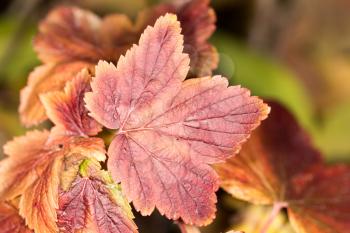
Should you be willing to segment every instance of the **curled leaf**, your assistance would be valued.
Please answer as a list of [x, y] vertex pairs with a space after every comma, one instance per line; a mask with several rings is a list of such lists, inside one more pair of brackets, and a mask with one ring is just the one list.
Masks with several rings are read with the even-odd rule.
[[31, 126], [37, 124], [41, 122], [47, 118], [46, 113], [39, 98], [40, 95], [51, 91], [57, 91], [63, 89], [67, 81], [72, 80], [79, 71], [83, 68], [87, 68], [91, 67], [91, 63], [81, 62], [68, 62], [70, 63], [48, 64], [42, 65], [38, 67], [30, 74], [28, 79], [27, 86], [21, 90], [20, 97], [20, 103], [19, 110], [21, 121], [25, 126]]
[[180, 25], [175, 15], [168, 14], [157, 20], [154, 27], [148, 27], [140, 38], [139, 45], [135, 46], [120, 58], [117, 67], [106, 62], [100, 62], [96, 68], [96, 75], [92, 83], [92, 92], [86, 94], [85, 101], [93, 117], [106, 127], [118, 130], [109, 148], [108, 168], [116, 180], [121, 182], [122, 188], [128, 198], [133, 201], [135, 207], [144, 215], [148, 215], [157, 207], [161, 214], [165, 214], [170, 219], [182, 218], [186, 224], [207, 225], [213, 218], [215, 214], [216, 191], [218, 187], [216, 174], [208, 164], [220, 162], [237, 152], [250, 133], [266, 116], [269, 109], [262, 101], [255, 97], [251, 97], [248, 90], [237, 87], [228, 87], [228, 81], [221, 76], [191, 79], [184, 82], [189, 68], [189, 57], [183, 53], [183, 37], [180, 33]]
[[90, 75], [86, 69], [79, 72], [73, 80], [67, 83], [63, 92], [59, 91], [47, 93], [41, 96], [41, 100], [46, 110], [46, 112], [51, 121], [55, 124], [55, 128], [51, 130], [53, 134], [60, 135], [94, 136], [101, 130], [101, 126], [93, 119], [88, 115], [84, 104], [83, 97], [86, 92], [91, 90], [90, 85]]
[[[66, 161], [72, 156], [86, 158], [94, 158], [100, 161], [105, 159], [104, 143], [101, 139], [95, 138], [66, 137], [58, 138], [49, 138], [49, 131], [32, 131], [23, 136], [16, 138], [5, 145], [4, 150], [9, 157], [0, 162], [1, 171], [0, 172], [0, 200], [10, 200], [20, 195], [20, 202], [19, 207], [21, 216], [25, 218], [27, 225], [32, 229], [39, 232], [50, 232], [55, 233], [58, 229], [56, 225], [57, 217], [56, 210], [58, 206], [58, 192], [60, 181], [60, 173], [66, 169]], [[65, 180], [71, 181], [67, 177]]]

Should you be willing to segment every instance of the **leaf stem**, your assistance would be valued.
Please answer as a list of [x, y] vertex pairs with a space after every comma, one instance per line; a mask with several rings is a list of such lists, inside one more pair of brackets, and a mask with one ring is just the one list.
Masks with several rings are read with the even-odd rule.
[[276, 202], [275, 204], [274, 202], [273, 208], [267, 220], [264, 224], [260, 232], [261, 233], [267, 233], [271, 225], [281, 210], [282, 209], [288, 206], [288, 203], [284, 202]]

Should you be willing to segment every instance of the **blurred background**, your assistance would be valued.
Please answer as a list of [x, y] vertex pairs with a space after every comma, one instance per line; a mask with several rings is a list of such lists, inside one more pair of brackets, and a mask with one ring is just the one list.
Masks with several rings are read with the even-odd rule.
[[[216, 73], [224, 74], [232, 84], [239, 84], [252, 90], [252, 94], [271, 99], [277, 99], [286, 105], [311, 135], [313, 141], [329, 162], [350, 162], [350, 1], [345, 0], [213, 0], [211, 5], [215, 8], [218, 20], [216, 33], [211, 40], [220, 53], [220, 64]], [[0, 8], [0, 147], [13, 136], [22, 134], [25, 130], [20, 124], [17, 112], [19, 100], [19, 90], [25, 85], [28, 74], [39, 62], [32, 48], [32, 40], [37, 30], [38, 23], [53, 6], [65, 4], [76, 5], [89, 9], [100, 15], [116, 12], [122, 12], [132, 17], [136, 16], [139, 10], [162, 1], [150, 0], [72, 0], [68, 1], [48, 0], [2, 0]], [[238, 230], [243, 230], [254, 233], [264, 216], [269, 213], [269, 209], [264, 207], [253, 207], [241, 202], [234, 201], [222, 192], [219, 192], [219, 214], [214, 224], [202, 232], [219, 232], [233, 227]], [[177, 226], [161, 217], [156, 213], [150, 217], [142, 218], [138, 215], [137, 222], [141, 229], [140, 232], [178, 232]], [[292, 232], [282, 213], [269, 232]], [[1, 150], [0, 158], [4, 155]]]

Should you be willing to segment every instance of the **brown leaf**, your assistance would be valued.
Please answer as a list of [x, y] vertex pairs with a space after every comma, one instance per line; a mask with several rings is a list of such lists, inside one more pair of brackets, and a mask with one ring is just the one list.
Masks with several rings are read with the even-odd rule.
[[270, 102], [271, 112], [268, 119], [256, 130], [237, 156], [229, 160], [224, 164], [217, 166], [217, 170], [222, 180], [221, 185], [224, 189], [236, 197], [257, 204], [271, 204], [277, 201], [284, 201], [289, 199], [293, 194], [293, 178], [313, 167], [321, 164], [322, 160], [320, 154], [312, 145], [309, 137], [303, 129], [299, 125], [294, 118], [288, 111], [279, 104]]
[[301, 233], [346, 233], [350, 228], [350, 166], [337, 165], [336, 166], [322, 167], [315, 171], [304, 174], [302, 177], [299, 177], [294, 181], [297, 193], [293, 199], [289, 201], [288, 213], [294, 228]]
[[191, 64], [190, 75], [193, 77], [202, 77], [212, 75], [212, 71], [216, 69], [219, 61], [218, 55], [216, 49], [207, 42], [215, 30], [216, 17], [213, 9], [209, 7], [210, 0], [193, 0], [177, 9], [177, 14], [181, 23], [185, 47], [184, 52], [190, 55]]
[[239, 155], [216, 167], [222, 181], [221, 186], [235, 197], [257, 204], [278, 204], [285, 203], [288, 209], [289, 217], [295, 230], [301, 233], [318, 233], [325, 232], [343, 233], [350, 229], [350, 178], [350, 170], [348, 166], [339, 165], [333, 166], [325, 165], [319, 153], [313, 146], [305, 131], [301, 128], [287, 110], [277, 103], [270, 103], [272, 110], [269, 118], [254, 132], [249, 140], [243, 147]]

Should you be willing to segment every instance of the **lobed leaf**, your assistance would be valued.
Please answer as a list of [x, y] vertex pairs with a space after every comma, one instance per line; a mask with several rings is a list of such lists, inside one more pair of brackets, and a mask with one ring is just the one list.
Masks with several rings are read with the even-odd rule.
[[[47, 118], [39, 98], [41, 94], [51, 91], [59, 91], [63, 89], [65, 83], [70, 80], [83, 68], [90, 68], [95, 63], [102, 59], [116, 63], [121, 55], [135, 43], [142, 32], [149, 24], [153, 24], [158, 17], [168, 12], [177, 13], [184, 29], [185, 41], [185, 52], [191, 55], [191, 76], [199, 76], [210, 75], [212, 70], [216, 68], [218, 62], [216, 50], [206, 42], [215, 29], [215, 13], [209, 6], [209, 1], [196, 0], [177, 8], [170, 4], [164, 4], [142, 11], [134, 24], [123, 14], [114, 14], [101, 18], [89, 11], [73, 7], [57, 7], [40, 23], [39, 32], [34, 41], [34, 48], [45, 65], [40, 66], [33, 71], [29, 77], [27, 86], [21, 91], [21, 104], [19, 109], [22, 123], [26, 126], [32, 126], [42, 122]], [[197, 20], [191, 20], [192, 16]]]
[[[108, 174], [104, 174], [100, 169], [100, 166], [92, 161], [87, 160], [82, 163], [80, 174], [75, 180], [68, 191], [60, 193], [59, 201], [58, 224], [61, 232], [97, 232], [95, 233], [101, 232], [105, 233], [110, 232], [118, 232], [122, 233], [133, 232], [137, 232], [137, 228], [132, 219], [133, 217], [128, 202], [125, 201], [118, 190], [115, 184], [108, 179]], [[121, 198], [123, 202], [118, 202]]]
[[183, 82], [189, 69], [189, 57], [183, 53], [183, 37], [180, 33], [180, 25], [175, 15], [168, 14], [159, 18], [153, 27], [148, 27], [140, 38], [139, 45], [135, 46], [120, 58], [117, 67], [106, 62], [99, 62], [96, 68], [96, 75], [92, 83], [92, 92], [86, 94], [85, 100], [92, 117], [109, 129], [119, 129], [108, 150], [109, 157], [108, 167], [114, 179], [121, 182], [122, 188], [129, 200], [133, 201], [135, 208], [145, 215], [150, 215], [156, 206], [161, 213], [171, 219], [182, 218], [186, 224], [206, 225], [214, 218], [216, 197], [215, 192], [218, 187], [216, 174], [209, 164], [223, 161], [237, 152], [250, 133], [266, 116], [269, 110], [263, 102], [255, 97], [251, 97], [248, 91], [239, 87], [229, 87], [226, 79], [218, 76], [194, 79]]
[[136, 23], [141, 33], [147, 25], [153, 25], [158, 17], [167, 13], [172, 13], [177, 15], [180, 22], [181, 22], [182, 32], [184, 36], [184, 52], [190, 55], [190, 71], [188, 75], [190, 77], [202, 77], [212, 75], [212, 71], [216, 69], [218, 65], [218, 54], [215, 48], [207, 42], [215, 30], [216, 17], [213, 9], [209, 5], [211, 0], [194, 0], [179, 4], [176, 6], [169, 4], [162, 4], [147, 10], [141, 12]]
[[91, 63], [81, 62], [77, 61], [77, 62], [62, 63], [56, 64], [49, 63], [38, 67], [29, 75], [27, 86], [21, 90], [20, 97], [20, 103], [19, 110], [21, 121], [24, 125], [28, 127], [39, 123], [43, 121], [47, 118], [45, 110], [43, 107], [39, 97], [42, 94], [52, 91], [57, 91], [63, 89], [67, 81], [72, 80], [81, 69], [91, 67]]
[[41, 96], [41, 100], [46, 110], [46, 112], [49, 118], [55, 125], [54, 129], [52, 129], [52, 133], [59, 135], [93, 136], [103, 129], [97, 122], [88, 115], [84, 103], [83, 97], [86, 92], [91, 90], [90, 83], [91, 76], [86, 69], [79, 72], [73, 80], [67, 83], [63, 92], [59, 91], [54, 92], [50, 92]]
[[0, 162], [0, 200], [11, 200], [13, 199], [22, 193], [40, 176], [44, 169], [45, 164], [47, 163], [44, 159], [50, 156], [50, 151], [46, 149], [45, 145], [49, 135], [49, 131], [37, 131], [37, 130], [28, 132], [25, 136], [18, 137], [4, 145], [4, 153], [10, 156]]
[[[5, 145], [4, 150], [9, 157], [0, 162], [0, 200], [10, 200], [16, 197], [20, 196], [19, 210], [20, 215], [24, 217], [29, 228], [33, 229], [38, 232], [50, 232], [55, 233], [58, 229], [56, 225], [57, 217], [56, 210], [58, 206], [58, 192], [60, 180], [68, 182], [73, 178], [60, 179], [60, 174], [66, 170], [68, 165], [65, 161], [70, 161], [70, 157], [94, 158], [100, 161], [105, 160], [105, 153], [103, 139], [95, 138], [67, 137], [57, 138], [50, 138], [48, 131], [32, 131], [23, 136], [19, 137], [10, 142]], [[70, 186], [63, 183], [62, 186]]]

